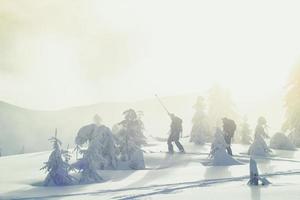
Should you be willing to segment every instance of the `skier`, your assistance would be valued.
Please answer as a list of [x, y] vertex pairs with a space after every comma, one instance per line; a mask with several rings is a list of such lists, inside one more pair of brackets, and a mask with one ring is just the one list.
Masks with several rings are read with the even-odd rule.
[[171, 119], [170, 134], [167, 142], [168, 146], [168, 152], [172, 154], [174, 153], [172, 142], [174, 142], [181, 153], [185, 153], [185, 151], [183, 147], [179, 141], [180, 135], [182, 135], [182, 119], [181, 119], [174, 114], [169, 112], [168, 110], [158, 96], [159, 95], [155, 95], [159, 102]]
[[227, 144], [227, 153], [232, 156], [231, 141], [234, 135], [236, 128], [236, 122], [235, 124], [234, 120], [226, 118], [224, 118], [222, 119], [223, 123], [223, 126], [224, 138]]
[[168, 152], [172, 154], [173, 153], [174, 153], [172, 142], [176, 142], [175, 143], [177, 147], [180, 151], [180, 152], [184, 153], [185, 151], [183, 147], [179, 141], [180, 136], [182, 133], [182, 119], [181, 119], [174, 114], [172, 113], [169, 114], [169, 115], [171, 119], [170, 134], [167, 142], [168, 146]]

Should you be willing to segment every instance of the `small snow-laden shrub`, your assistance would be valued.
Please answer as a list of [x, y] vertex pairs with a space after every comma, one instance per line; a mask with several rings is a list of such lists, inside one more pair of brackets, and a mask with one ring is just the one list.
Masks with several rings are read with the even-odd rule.
[[237, 165], [242, 164], [236, 160], [231, 156], [228, 154], [226, 150], [227, 144], [225, 141], [223, 132], [218, 128], [216, 131], [214, 138], [214, 141], [212, 142], [210, 154], [210, 160], [208, 164], [208, 165], [215, 166], [222, 166]]
[[254, 156], [260, 156], [265, 157], [270, 156], [272, 151], [271, 150], [268, 146], [266, 142], [265, 143], [265, 138], [269, 138], [268, 134], [265, 131], [267, 122], [265, 118], [263, 117], [261, 117], [258, 119], [258, 123], [255, 130], [255, 135], [254, 140], [250, 147], [249, 146], [248, 154]]
[[270, 156], [272, 151], [271, 150], [268, 146], [265, 141], [261, 135], [256, 135], [253, 142], [249, 148], [248, 153], [249, 155], [256, 156], [260, 156], [265, 157]]
[[284, 150], [295, 150], [296, 148], [295, 146], [285, 134], [281, 133], [277, 133], [271, 138], [270, 143], [270, 148]]

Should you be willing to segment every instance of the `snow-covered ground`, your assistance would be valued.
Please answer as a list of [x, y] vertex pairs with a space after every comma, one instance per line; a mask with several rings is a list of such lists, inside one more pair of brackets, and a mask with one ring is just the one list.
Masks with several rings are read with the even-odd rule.
[[209, 200], [220, 199], [224, 200], [229, 199], [243, 200], [252, 199], [258, 200], [263, 199], [271, 200], [278, 199], [300, 199], [300, 151], [284, 151], [274, 150], [274, 156], [266, 158], [256, 158], [260, 174], [267, 177], [272, 184], [264, 187], [248, 186], [247, 182], [249, 178], [249, 157], [246, 153], [249, 146], [246, 146], [234, 144], [232, 149], [236, 159], [245, 165], [238, 165], [222, 167], [206, 166], [210, 145], [200, 146], [187, 142], [188, 138], [183, 141], [187, 154], [182, 154], [176, 153], [173, 155], [166, 154], [167, 146], [165, 143], [152, 140], [148, 146], [144, 148], [145, 154], [146, 169], [137, 171], [125, 170], [127, 171], [98, 171], [106, 181], [102, 183], [60, 187], [44, 187], [39, 185], [45, 179], [45, 173], [39, 170], [47, 160], [50, 152], [44, 152], [2, 157], [0, 159], [0, 199], [114, 199], [202, 199]]

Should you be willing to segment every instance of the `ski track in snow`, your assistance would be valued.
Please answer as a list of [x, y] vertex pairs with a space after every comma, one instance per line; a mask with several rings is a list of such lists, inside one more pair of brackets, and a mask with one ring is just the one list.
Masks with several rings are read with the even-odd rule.
[[[269, 157], [259, 156], [253, 156], [253, 158], [257, 159], [261, 159], [275, 161], [282, 161], [291, 162], [300, 163], [300, 161], [291, 159], [274, 158], [270, 156]], [[233, 155], [233, 157], [238, 158], [245, 158], [250, 159], [251, 156], [245, 153], [241, 153], [240, 155]], [[186, 152], [183, 154], [192, 155], [205, 155], [209, 156], [209, 153], [204, 153], [190, 152]], [[165, 154], [169, 153], [167, 151], [163, 152], [164, 151], [156, 152], [150, 151], [148, 153], [152, 154], [167, 153]], [[170, 156], [172, 156], [171, 154]]]
[[[238, 177], [228, 178], [216, 179], [212, 179], [202, 180], [190, 182], [175, 183], [158, 185], [153, 185], [141, 187], [124, 188], [120, 189], [110, 190], [102, 190], [94, 192], [88, 192], [78, 193], [59, 195], [37, 196], [28, 197], [20, 198], [9, 198], [15, 200], [19, 200], [42, 199], [47, 199], [56, 198], [69, 197], [89, 195], [122, 192], [140, 190], [145, 190], [149, 189], [151, 190], [156, 189], [156, 191], [151, 191], [151, 192], [134, 195], [130, 195], [122, 196], [120, 195], [112, 197], [113, 199], [122, 200], [128, 200], [141, 198], [161, 194], [171, 193], [176, 191], [194, 188], [199, 187], [205, 187], [217, 184], [227, 183], [232, 182], [241, 181], [249, 179], [249, 176], [242, 176]], [[300, 168], [299, 170], [277, 171], [279, 172], [261, 174], [261, 176], [268, 177], [287, 175], [300, 175]]]
[[[187, 154], [176, 153], [170, 156], [166, 151], [158, 151], [163, 148], [161, 145], [152, 147], [145, 150], [145, 153], [148, 154], [150, 163], [145, 170], [148, 171], [142, 179], [135, 179], [135, 176], [132, 183], [109, 189], [98, 189], [90, 183], [91, 189], [84, 191], [78, 191], [71, 189], [69, 194], [67, 190], [65, 193], [50, 193], [46, 194], [40, 193], [30, 193], [30, 190], [23, 190], [21, 189], [6, 193], [6, 196], [0, 198], [0, 200], [13, 199], [18, 200], [41, 199], [62, 199], [66, 198], [75, 199], [84, 199], [89, 196], [95, 195], [95, 199], [111, 199], [122, 200], [151, 198], [154, 198], [162, 194], [172, 194], [183, 191], [189, 191], [189, 189], [214, 186], [224, 186], [228, 183], [236, 182], [245, 186], [250, 176], [244, 172], [232, 177], [209, 176], [199, 179], [177, 179], [167, 180], [161, 179], [164, 182], [155, 182], [151, 183], [152, 180], [157, 178], [160, 180], [160, 173], [166, 177], [170, 177], [165, 175], [169, 171], [164, 169], [170, 168], [170, 173], [181, 173], [184, 168], [189, 164], [191, 164], [193, 169], [195, 162], [199, 162], [203, 164], [208, 157], [207, 149], [200, 149], [186, 143]], [[284, 176], [296, 176], [300, 175], [300, 169], [298, 164], [300, 160], [286, 158], [275, 156], [263, 157], [256, 156], [253, 158], [260, 160], [279, 161], [286, 162], [287, 165], [297, 164], [295, 168], [284, 169], [278, 169], [270, 173], [261, 173], [261, 176], [267, 177]], [[250, 156], [244, 153], [240, 153], [233, 156], [239, 160], [246, 164], [249, 162]], [[39, 192], [39, 188], [34, 188], [33, 192]], [[247, 166], [245, 164], [242, 170], [245, 170]], [[245, 152], [244, 148], [238, 152]], [[43, 159], [45, 156], [34, 160]], [[207, 152], [200, 152], [197, 150], [205, 151]], [[123, 178], [118, 179], [113, 180], [118, 181]], [[8, 160], [12, 158], [7, 157]], [[277, 186], [276, 183], [272, 185]], [[129, 176], [127, 173], [125, 176]], [[59, 192], [65, 192], [63, 190]], [[45, 153], [40, 154], [44, 155]]]

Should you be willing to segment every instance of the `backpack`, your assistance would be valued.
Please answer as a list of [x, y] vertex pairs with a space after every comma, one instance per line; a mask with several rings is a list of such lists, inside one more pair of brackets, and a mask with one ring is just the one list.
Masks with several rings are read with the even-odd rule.
[[174, 117], [176, 118], [172, 119], [171, 130], [183, 131], [182, 130], [182, 119], [178, 118], [180, 117]]
[[222, 127], [224, 127], [224, 131], [227, 132], [230, 137], [233, 137], [237, 127], [235, 122], [233, 122], [235, 121], [230, 119], [224, 118], [226, 119], [223, 119], [224, 126]]

